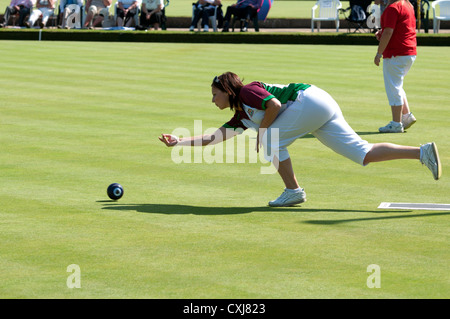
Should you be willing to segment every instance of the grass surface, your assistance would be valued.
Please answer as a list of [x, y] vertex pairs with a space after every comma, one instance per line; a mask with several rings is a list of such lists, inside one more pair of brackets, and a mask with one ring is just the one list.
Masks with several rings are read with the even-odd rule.
[[[446, 298], [450, 297], [448, 268], [449, 212], [384, 210], [376, 209], [380, 202], [412, 202], [449, 203], [450, 183], [448, 177], [450, 156], [448, 95], [449, 47], [422, 47], [405, 83], [409, 101], [418, 122], [405, 134], [377, 134], [377, 128], [390, 120], [382, 78], [382, 70], [373, 65], [373, 48], [362, 46], [335, 46], [309, 46], [40, 42], [2, 41], [0, 67], [6, 75], [0, 81], [0, 243], [0, 298]], [[361, 167], [334, 153], [310, 136], [298, 141], [289, 148], [298, 179], [307, 192], [309, 201], [299, 207], [272, 209], [265, 205], [281, 193], [283, 186], [278, 175], [260, 175], [261, 163], [173, 163], [170, 150], [158, 141], [157, 136], [182, 127], [194, 133], [194, 120], [202, 120], [203, 129], [220, 126], [232, 116], [228, 111], [219, 111], [211, 104], [210, 85], [213, 76], [229, 70], [240, 74], [246, 83], [257, 80], [273, 83], [308, 82], [327, 90], [339, 102], [348, 123], [369, 142], [390, 142], [411, 145], [435, 141], [439, 148], [444, 172], [442, 180], [435, 182], [430, 172], [417, 161], [400, 160]], [[66, 284], [70, 264], [80, 265], [81, 289], [69, 289]], [[369, 289], [366, 284], [370, 264], [380, 265], [381, 288]], [[115, 203], [106, 197], [106, 187], [113, 182], [120, 182], [126, 191], [124, 197]]]

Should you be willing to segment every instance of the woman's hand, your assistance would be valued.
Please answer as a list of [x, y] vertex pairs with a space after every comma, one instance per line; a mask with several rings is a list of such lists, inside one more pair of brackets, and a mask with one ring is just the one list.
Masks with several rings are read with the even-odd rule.
[[376, 39], [379, 41], [380, 41], [382, 34], [382, 30], [378, 30], [375, 34]]
[[262, 146], [263, 145], [262, 140], [265, 133], [267, 129], [265, 128], [259, 128], [258, 131], [256, 139], [256, 152], [259, 153], [260, 146]]
[[162, 134], [160, 138], [159, 136], [159, 140], [163, 142], [168, 147], [172, 147], [178, 144], [179, 140], [179, 139], [177, 136], [169, 134]]
[[[379, 43], [376, 56], [375, 56], [374, 60], [374, 64], [378, 66], [379, 66], [382, 55], [388, 45], [393, 34], [394, 30], [393, 28], [385, 28], [380, 34]], [[376, 36], [378, 37], [379, 33], [377, 32]]]
[[374, 64], [377, 66], [381, 65], [380, 64], [381, 59], [381, 55], [377, 54], [376, 55], [374, 58]]

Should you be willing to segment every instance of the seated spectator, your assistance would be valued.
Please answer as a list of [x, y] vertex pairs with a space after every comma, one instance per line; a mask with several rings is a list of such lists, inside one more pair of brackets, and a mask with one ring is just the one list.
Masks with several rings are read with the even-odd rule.
[[[84, 24], [84, 28], [88, 28], [92, 29], [92, 28], [102, 24], [104, 19], [109, 17], [109, 7], [111, 6], [112, 0], [86, 0], [85, 10], [87, 14], [86, 19]], [[94, 20], [95, 15], [98, 15], [96, 19]]]
[[238, 0], [237, 3], [227, 7], [227, 10], [224, 19], [224, 26], [222, 32], [228, 32], [229, 27], [229, 23], [232, 15], [236, 16], [240, 18], [245, 19], [245, 23], [241, 31], [246, 32], [248, 27], [248, 22], [257, 12], [260, 8], [262, 4], [262, 0]]
[[74, 14], [78, 14], [78, 19], [81, 19], [81, 8], [83, 5], [83, 1], [81, 0], [61, 0], [59, 7], [60, 9], [60, 14], [59, 21], [63, 22], [62, 23], [60, 27], [59, 25], [58, 28], [62, 27], [63, 28], [70, 28], [68, 24], [67, 25], [67, 20], [72, 13], [72, 10], [68, 7], [71, 5], [76, 5], [77, 7], [78, 13], [74, 11]]
[[37, 0], [36, 5], [36, 6], [33, 10], [27, 22], [25, 22], [25, 27], [29, 28], [35, 24], [38, 19], [42, 16], [42, 18], [40, 22], [39, 23], [40, 28], [44, 28], [46, 25], [49, 18], [53, 13], [55, 9], [55, 6], [56, 0]]
[[153, 26], [154, 30], [158, 30], [162, 23], [164, 5], [163, 0], [143, 0], [141, 9], [140, 22], [136, 29], [141, 30], [146, 30]]
[[30, 13], [33, 6], [33, 4], [31, 0], [11, 0], [10, 5], [6, 7], [6, 9], [3, 17], [4, 21], [1, 25], [0, 23], [0, 28], [2, 27], [6, 27], [8, 24], [11, 15], [19, 14], [19, 26], [24, 26], [25, 19]]
[[[138, 1], [136, 0], [118, 0], [117, 5], [117, 19], [116, 23], [118, 27], [131, 27], [133, 22], [134, 16], [136, 15], [138, 8]], [[125, 19], [125, 24], [124, 22]]]
[[[201, 24], [205, 32], [209, 32], [209, 17], [214, 15], [215, 9], [217, 6], [221, 6], [221, 0], [200, 0], [193, 6], [195, 6], [194, 10], [194, 14], [191, 25], [189, 31], [194, 31], [197, 25], [199, 20], [202, 19]], [[217, 9], [221, 11], [217, 13], [219, 18], [223, 19], [223, 18], [221, 9]]]

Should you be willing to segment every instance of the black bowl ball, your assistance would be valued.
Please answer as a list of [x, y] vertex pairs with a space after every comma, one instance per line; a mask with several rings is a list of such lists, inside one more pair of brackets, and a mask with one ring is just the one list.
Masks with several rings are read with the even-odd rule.
[[109, 185], [107, 189], [107, 194], [109, 198], [113, 200], [117, 200], [121, 198], [122, 197], [124, 192], [123, 188], [120, 184], [116, 183], [112, 183], [114, 184]]

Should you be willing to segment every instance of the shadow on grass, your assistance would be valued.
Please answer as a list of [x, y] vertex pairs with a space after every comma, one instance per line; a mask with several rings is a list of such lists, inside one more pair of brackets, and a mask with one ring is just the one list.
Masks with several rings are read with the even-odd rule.
[[[403, 215], [387, 216], [383, 216], [364, 218], [343, 219], [327, 220], [315, 220], [303, 221], [303, 223], [319, 225], [334, 225], [344, 223], [363, 221], [374, 221], [394, 219], [408, 218], [421, 217], [428, 217], [439, 216], [450, 215], [450, 212], [432, 212], [434, 213], [411, 214]], [[377, 211], [379, 214], [383, 212]], [[393, 212], [400, 212], [398, 211], [390, 211]], [[410, 210], [406, 212], [411, 212]]]
[[199, 215], [222, 215], [245, 214], [255, 212], [268, 212], [295, 211], [299, 212], [303, 211], [300, 206], [280, 208], [262, 207], [217, 207], [195, 206], [188, 205], [168, 204], [117, 204], [110, 200], [110, 204], [106, 204], [101, 209], [112, 210], [127, 210], [136, 211], [142, 213], [150, 213], [174, 215], [186, 214]]
[[[366, 221], [373, 221], [405, 218], [428, 217], [450, 215], [450, 212], [439, 212], [416, 214], [407, 214], [413, 212], [410, 210], [366, 210], [344, 209], [332, 209], [306, 208], [299, 206], [275, 208], [266, 206], [258, 207], [216, 207], [196, 206], [176, 204], [120, 204], [114, 201], [97, 201], [105, 205], [101, 208], [106, 210], [129, 211], [135, 211], [141, 213], [177, 215], [208, 215], [212, 216], [217, 215], [226, 215], [245, 214], [259, 212], [271, 212], [275, 213], [280, 212], [315, 213], [321, 212], [342, 213], [364, 213], [383, 214], [383, 216], [345, 219], [319, 220], [312, 220], [302, 221], [302, 223], [317, 225], [335, 225], [343, 223]], [[385, 215], [385, 214], [397, 213], [397, 215]]]
[[327, 212], [332, 212], [336, 213], [343, 212], [368, 213], [398, 213], [398, 210], [382, 210], [364, 210], [342, 209], [331, 209], [309, 208], [305, 208], [300, 206], [284, 207], [279, 208], [266, 206], [256, 207], [215, 207], [197, 206], [174, 204], [120, 204], [114, 201], [110, 201], [97, 201], [105, 204], [101, 209], [110, 210], [128, 210], [143, 213], [176, 214], [209, 215], [223, 215], [244, 214], [256, 212], [293, 212], [304, 213]]

